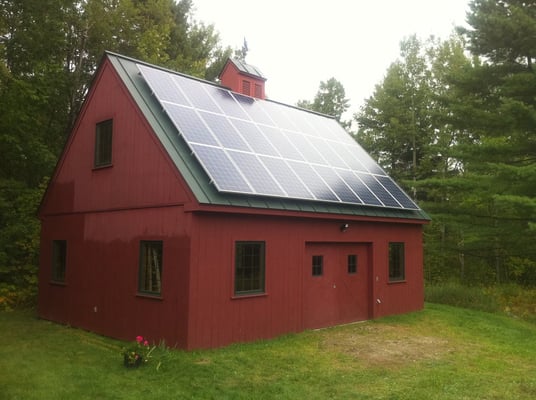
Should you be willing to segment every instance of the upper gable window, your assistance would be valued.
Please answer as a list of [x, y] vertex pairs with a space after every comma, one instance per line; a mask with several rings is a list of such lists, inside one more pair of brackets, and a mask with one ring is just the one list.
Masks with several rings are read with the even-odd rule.
[[94, 161], [94, 168], [102, 167], [112, 165], [112, 142], [113, 124], [113, 120], [111, 119], [109, 120], [103, 121], [96, 124], [95, 144]]

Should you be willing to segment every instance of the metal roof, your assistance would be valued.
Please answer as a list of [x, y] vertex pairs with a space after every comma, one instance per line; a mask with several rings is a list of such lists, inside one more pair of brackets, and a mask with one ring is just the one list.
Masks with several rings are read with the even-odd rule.
[[[183, 177], [199, 203], [203, 205], [242, 207], [268, 210], [328, 214], [342, 216], [359, 216], [375, 218], [390, 218], [427, 221], [429, 217], [423, 210], [393, 209], [359, 205], [326, 203], [319, 201], [301, 200], [272, 197], [257, 197], [248, 195], [219, 192], [211, 182], [209, 178], [168, 116], [164, 111], [139, 71], [137, 64], [141, 64], [161, 70], [165, 69], [107, 51], [106, 55], [124, 83], [129, 92]], [[204, 82], [213, 85], [217, 85], [210, 82]]]
[[259, 78], [266, 80], [266, 78], [258, 68], [250, 64], [248, 64], [243, 61], [239, 60], [235, 58], [230, 58], [229, 60], [237, 67], [239, 71]]

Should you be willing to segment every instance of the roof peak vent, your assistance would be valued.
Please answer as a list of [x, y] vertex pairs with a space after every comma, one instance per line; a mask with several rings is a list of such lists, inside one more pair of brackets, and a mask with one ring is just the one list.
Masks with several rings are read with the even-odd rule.
[[265, 84], [266, 78], [258, 68], [254, 66], [236, 58], [229, 58], [226, 62], [219, 77], [221, 84], [229, 88], [233, 91], [249, 96], [261, 99], [265, 99]]

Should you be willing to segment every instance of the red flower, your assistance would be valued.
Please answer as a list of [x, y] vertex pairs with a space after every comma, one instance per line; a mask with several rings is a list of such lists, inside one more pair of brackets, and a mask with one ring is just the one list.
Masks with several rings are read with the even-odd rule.
[[141, 336], [137, 336], [136, 339], [137, 342], [140, 343], [143, 341], [143, 337]]

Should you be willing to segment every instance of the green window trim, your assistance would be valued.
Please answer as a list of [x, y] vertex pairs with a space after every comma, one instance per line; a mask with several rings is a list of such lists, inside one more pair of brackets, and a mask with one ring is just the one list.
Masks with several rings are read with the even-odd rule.
[[405, 244], [402, 242], [390, 242], [389, 245], [389, 282], [399, 282], [405, 280]]
[[235, 271], [234, 294], [237, 296], [265, 293], [265, 241], [237, 241], [235, 244]]
[[161, 295], [162, 291], [163, 250], [163, 241], [140, 241], [139, 266], [138, 292], [143, 294], [157, 296]]
[[99, 168], [108, 166], [112, 165], [112, 148], [113, 126], [113, 119], [108, 119], [110, 120], [103, 121], [96, 124], [95, 138], [94, 161], [94, 167]]
[[66, 270], [67, 240], [52, 240], [52, 257], [51, 280], [54, 282], [61, 283], [65, 283]]

